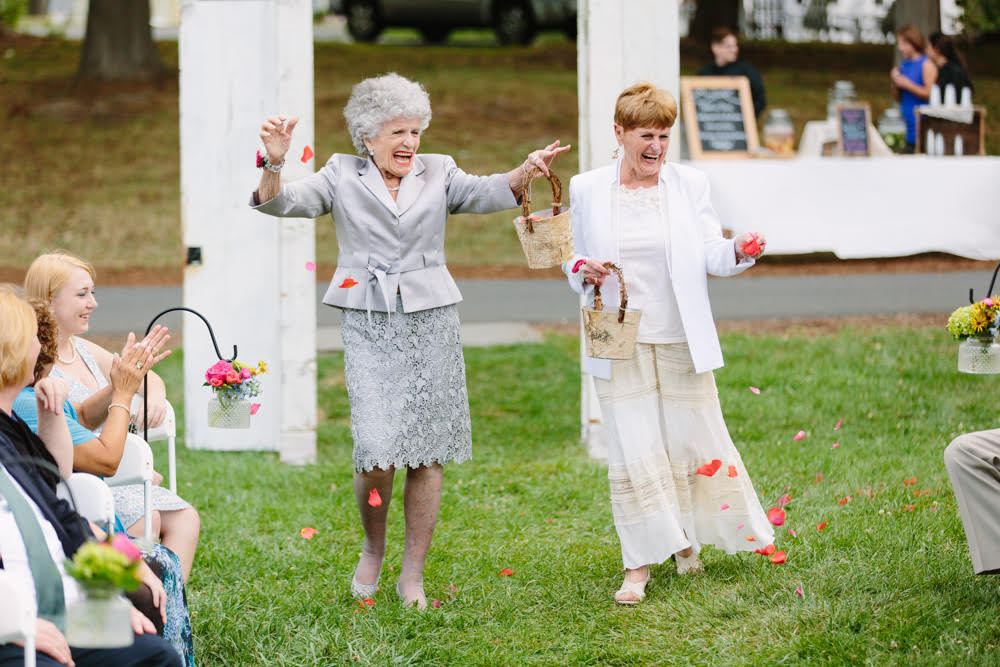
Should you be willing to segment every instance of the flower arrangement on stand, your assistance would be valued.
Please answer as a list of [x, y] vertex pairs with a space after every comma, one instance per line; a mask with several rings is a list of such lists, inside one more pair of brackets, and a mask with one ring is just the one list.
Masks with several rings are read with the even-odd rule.
[[208, 425], [220, 428], [249, 428], [251, 415], [256, 413], [259, 404], [252, 404], [250, 399], [260, 395], [262, 388], [257, 376], [267, 372], [267, 363], [259, 360], [256, 366], [247, 365], [235, 360], [229, 361], [221, 360], [217, 362], [206, 371], [204, 386], [209, 386], [213, 391], [213, 395], [208, 404]]
[[125, 534], [118, 533], [101, 542], [91, 541], [81, 546], [70, 560], [66, 561], [66, 572], [78, 581], [85, 595], [67, 607], [66, 638], [71, 645], [79, 647], [117, 647], [131, 645], [134, 639], [131, 621], [131, 603], [121, 595], [121, 591], [134, 591], [140, 584], [137, 571], [143, 555]]
[[960, 342], [959, 349], [958, 370], [965, 373], [982, 374], [993, 374], [1000, 373], [1000, 344], [995, 340], [1000, 326], [1000, 297], [994, 296], [985, 298], [968, 306], [959, 307], [950, 315], [946, 329]]

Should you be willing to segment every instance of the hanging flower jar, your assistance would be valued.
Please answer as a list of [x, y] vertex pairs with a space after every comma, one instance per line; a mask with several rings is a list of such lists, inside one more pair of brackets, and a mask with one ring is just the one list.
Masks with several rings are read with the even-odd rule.
[[267, 372], [267, 364], [260, 360], [256, 366], [249, 366], [234, 359], [233, 361], [220, 360], [206, 371], [204, 385], [212, 388], [214, 396], [208, 401], [207, 412], [207, 422], [210, 427], [221, 428], [250, 428], [250, 417], [257, 412], [260, 404], [252, 403], [251, 399], [261, 394], [261, 385], [256, 376]]
[[997, 343], [996, 336], [1000, 319], [1000, 298], [993, 296], [967, 306], [956, 309], [949, 318], [947, 326], [948, 330], [959, 342], [958, 370], [965, 373], [976, 374], [1000, 374], [1000, 344]]

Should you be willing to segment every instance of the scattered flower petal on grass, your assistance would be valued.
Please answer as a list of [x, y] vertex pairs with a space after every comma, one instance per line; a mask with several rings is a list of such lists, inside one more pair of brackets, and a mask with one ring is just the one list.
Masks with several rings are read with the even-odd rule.
[[713, 477], [720, 468], [722, 464], [721, 460], [717, 459], [713, 459], [710, 463], [700, 466], [695, 473], [709, 477]]
[[372, 507], [380, 507], [382, 504], [382, 500], [376, 488], [371, 488], [369, 496], [367, 503]]
[[555, 520], [550, 518], [548, 519], [546, 519], [545, 522], [550, 524], [555, 522]]
[[255, 415], [259, 410], [262, 404], [258, 403], [253, 403], [252, 405], [251, 403], [250, 413], [251, 415]]
[[909, 486], [913, 485], [917, 483], [918, 479], [917, 476], [912, 478], [904, 481], [904, 486]]
[[305, 263], [305, 267], [307, 271], [315, 271], [316, 269], [316, 265], [313, 261], [308, 261]]
[[827, 522], [825, 521], [816, 526], [817, 531], [822, 531], [826, 526], [827, 528]]
[[754, 386], [749, 386], [749, 390], [753, 393], [757, 395], [761, 393], [760, 389]]
[[726, 510], [730, 508], [730, 505], [728, 504], [722, 504], [720, 508], [722, 511]]
[[784, 524], [786, 516], [785, 517], [785, 512], [782, 508], [776, 507], [772, 507], [767, 512], [767, 519], [775, 526], [780, 526]]
[[314, 154], [310, 146], [306, 145], [303, 150], [302, 158], [300, 158], [302, 163], [305, 163], [312, 158]]
[[790, 528], [789, 527], [788, 532], [792, 537], [797, 537], [797, 534], [795, 530]]
[[851, 501], [851, 496], [846, 496], [838, 500], [838, 505], [844, 505]]
[[432, 601], [432, 608], [435, 609], [439, 608], [442, 604], [440, 600], [436, 599]]
[[793, 437], [793, 441], [799, 441], [805, 438], [807, 433], [803, 430], [801, 430]]
[[783, 507], [788, 504], [791, 500], [790, 495], [786, 493], [777, 500], [777, 504], [779, 507]]
[[775, 553], [775, 548], [773, 544], [769, 544], [765, 547], [757, 549], [755, 549], [754, 553], [763, 555], [770, 556]]
[[513, 575], [513, 570], [512, 570], [508, 568], [503, 568], [505, 569], [501, 569], [498, 573], [498, 576], [505, 577], [509, 577]]
[[775, 564], [784, 564], [786, 561], [786, 553], [782, 551], [777, 551], [770, 557], [770, 561]]
[[374, 599], [370, 598], [365, 598], [359, 602], [359, 606], [364, 606], [371, 607], [375, 605], [375, 603]]
[[305, 539], [310, 540], [316, 534], [318, 533], [318, 530], [312, 527], [305, 527], [300, 530], [300, 536]]
[[831, 448], [834, 449], [838, 448], [840, 446], [839, 442], [834, 442]]
[[449, 585], [445, 587], [445, 591], [450, 592], [457, 592], [458, 590], [456, 586], [452, 585]]
[[824, 477], [823, 473], [817, 473], [814, 482], [819, 482], [823, 481]]
[[360, 284], [352, 278], [346, 278], [338, 287], [344, 289], [350, 288], [354, 286]]
[[580, 259], [575, 262], [572, 269], [572, 273], [577, 273], [580, 269], [583, 264], [585, 264], [586, 260], [584, 259]]
[[730, 478], [734, 478], [738, 476], [738, 473], [737, 468], [733, 465], [729, 465], [728, 468], [728, 475]]
[[842, 419], [839, 419], [834, 427], [834, 430], [839, 430], [841, 427], [842, 423]]
[[799, 596], [804, 598], [804, 592], [802, 588], [798, 586], [795, 590], [795, 593]]

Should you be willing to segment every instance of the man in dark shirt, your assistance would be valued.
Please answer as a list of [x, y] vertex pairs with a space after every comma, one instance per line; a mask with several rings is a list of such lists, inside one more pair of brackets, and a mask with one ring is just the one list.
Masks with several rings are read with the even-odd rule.
[[749, 82], [755, 114], [759, 117], [766, 105], [765, 88], [760, 73], [751, 65], [739, 59], [739, 47], [737, 37], [733, 30], [726, 27], [714, 28], [711, 34], [711, 46], [714, 62], [703, 67], [696, 73], [700, 76], [746, 76]]

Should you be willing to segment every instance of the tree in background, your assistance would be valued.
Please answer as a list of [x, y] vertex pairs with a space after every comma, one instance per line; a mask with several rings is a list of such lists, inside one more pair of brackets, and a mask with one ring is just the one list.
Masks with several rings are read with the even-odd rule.
[[972, 40], [987, 35], [1000, 36], [1000, 0], [956, 0], [956, 4], [962, 11], [960, 18], [963, 28], [963, 32]]
[[155, 76], [163, 72], [163, 65], [153, 40], [150, 24], [150, 8], [148, 0], [90, 0], [87, 21], [86, 33], [78, 69], [78, 77], [105, 80], [143, 78]]
[[11, 34], [18, 20], [26, 8], [26, 0], [0, 0], [0, 36], [4, 36]]

